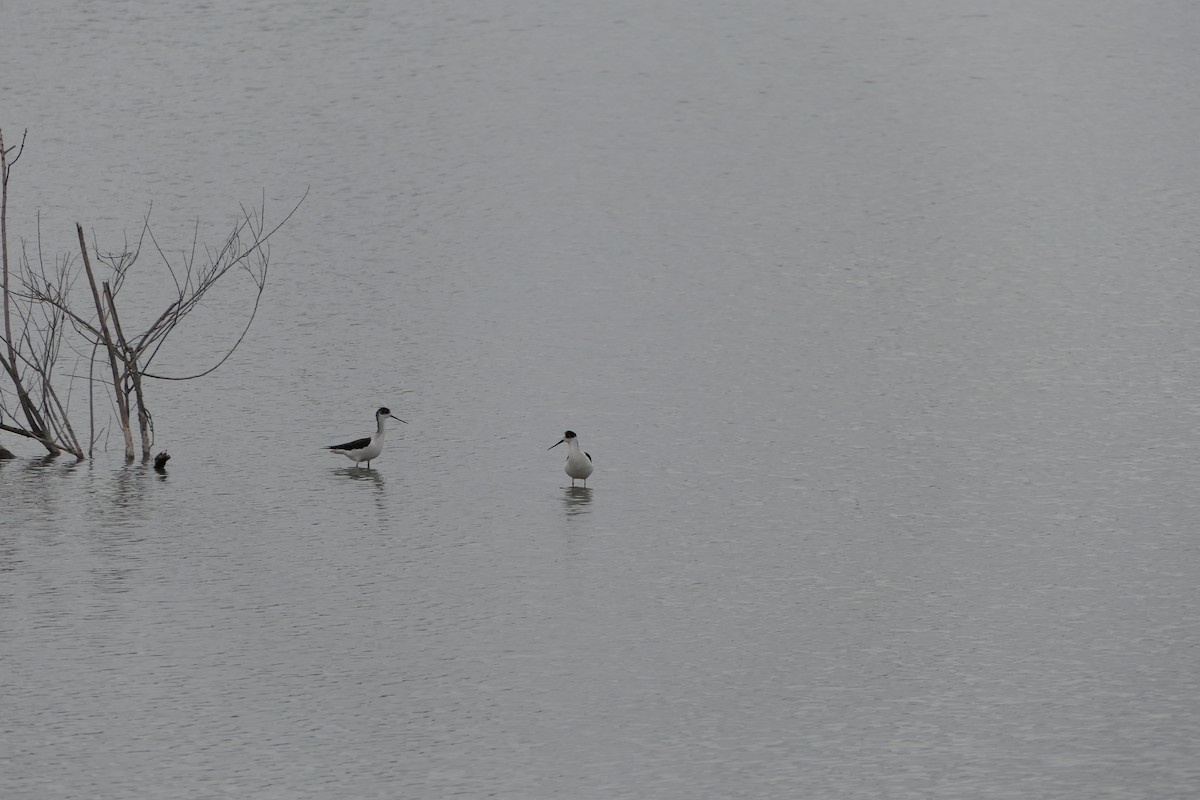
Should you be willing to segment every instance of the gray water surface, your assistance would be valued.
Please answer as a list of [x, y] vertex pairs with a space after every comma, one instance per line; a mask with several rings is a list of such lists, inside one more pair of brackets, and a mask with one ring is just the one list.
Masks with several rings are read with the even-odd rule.
[[[47, 460], [26, 441], [2, 437], [20, 458], [0, 463], [0, 788], [3, 798], [1185, 798], [1200, 784], [1200, 626], [1198, 305], [1200, 8], [1181, 3], [723, 2], [250, 4], [6, 2], [0, 42], [0, 121], [8, 145], [30, 134], [10, 184], [9, 239], [72, 253], [75, 221], [110, 251], [137, 234], [147, 209], [168, 254], [222, 238], [245, 202], [278, 219], [309, 189], [297, 217], [277, 235], [265, 304], [243, 348], [208, 379], [150, 385], [159, 447], [174, 454], [166, 473], [122, 463], [115, 437], [95, 461]], [[245, 320], [247, 295], [233, 286], [192, 318], [158, 365], [173, 375], [212, 364]], [[320, 448], [368, 433], [380, 404], [404, 418], [369, 471]], [[148, 255], [122, 292], [129, 328], [153, 320], [169, 275]], [[555, 440], [574, 429], [597, 465], [586, 489], [570, 487]]]

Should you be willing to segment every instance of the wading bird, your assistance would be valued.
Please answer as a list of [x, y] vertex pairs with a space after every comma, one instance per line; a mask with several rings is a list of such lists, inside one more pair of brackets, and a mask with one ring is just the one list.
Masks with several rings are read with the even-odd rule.
[[408, 424], [404, 420], [394, 417], [388, 408], [382, 407], [376, 411], [377, 429], [373, 436], [356, 440], [343, 444], [325, 447], [333, 452], [341, 454], [354, 461], [356, 465], [365, 461], [370, 469], [370, 462], [381, 454], [384, 445], [385, 429], [385, 422], [389, 417], [403, 423]]
[[581, 450], [577, 435], [569, 430], [564, 433], [563, 438], [547, 449], [552, 449], [560, 444], [566, 443], [569, 450], [564, 468], [565, 473], [572, 479], [572, 487], [574, 487], [576, 478], [584, 481], [584, 485], [586, 489], [586, 480], [593, 471], [593, 465], [591, 455]]

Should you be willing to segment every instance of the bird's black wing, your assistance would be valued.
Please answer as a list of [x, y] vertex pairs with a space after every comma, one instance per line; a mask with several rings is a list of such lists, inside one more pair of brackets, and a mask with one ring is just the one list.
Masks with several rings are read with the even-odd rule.
[[338, 450], [353, 450], [362, 449], [368, 446], [371, 442], [371, 438], [367, 437], [343, 444], [325, 447], [325, 449]]
[[590, 455], [590, 453], [585, 452], [585, 456], [587, 456], [589, 460], [589, 462], [592, 462], [592, 458]]

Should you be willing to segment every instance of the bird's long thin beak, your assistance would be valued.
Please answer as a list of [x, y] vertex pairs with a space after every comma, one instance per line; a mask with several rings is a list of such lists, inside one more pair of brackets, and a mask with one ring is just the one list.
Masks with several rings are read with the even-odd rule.
[[388, 416], [400, 422], [407, 424], [407, 422], [394, 416], [389, 414]]
[[552, 449], [565, 441], [565, 439], [561, 439], [553, 445], [547, 450]]

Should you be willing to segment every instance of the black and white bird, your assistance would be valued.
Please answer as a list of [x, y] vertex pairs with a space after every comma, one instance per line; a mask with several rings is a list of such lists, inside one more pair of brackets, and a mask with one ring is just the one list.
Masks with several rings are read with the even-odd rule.
[[576, 479], [583, 480], [586, 489], [586, 480], [594, 470], [591, 455], [581, 450], [577, 436], [575, 432], [569, 430], [564, 433], [563, 438], [547, 449], [552, 449], [560, 444], [566, 443], [568, 447], [568, 453], [564, 469], [566, 473], [572, 480], [572, 487], [574, 487]]
[[386, 418], [391, 418], [403, 423], [407, 423], [391, 414], [390, 410], [385, 407], [380, 407], [375, 414], [377, 422], [377, 430], [373, 436], [356, 440], [342, 444], [330, 446], [324, 448], [345, 456], [357, 464], [365, 461], [370, 469], [370, 462], [381, 454], [384, 444]]

